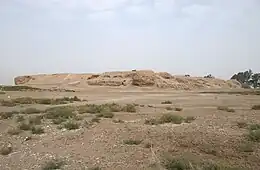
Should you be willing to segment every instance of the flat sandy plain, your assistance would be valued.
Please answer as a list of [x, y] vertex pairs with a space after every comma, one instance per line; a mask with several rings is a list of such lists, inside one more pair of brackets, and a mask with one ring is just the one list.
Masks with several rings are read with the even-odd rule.
[[[104, 88], [93, 88], [76, 92], [8, 92], [0, 95], [0, 99], [7, 100], [9, 95], [13, 99], [18, 97], [49, 98], [71, 97], [76, 96], [87, 101], [72, 103], [68, 105], [77, 106], [87, 104], [93, 104], [116, 103], [122, 105], [135, 103], [137, 112], [115, 112], [113, 118], [101, 118], [99, 123], [88, 123], [97, 115], [88, 113], [79, 114], [80, 119], [75, 120], [80, 124], [79, 129], [73, 130], [60, 129], [50, 121], [43, 118], [41, 125], [44, 129], [44, 134], [33, 134], [29, 131], [23, 131], [16, 135], [8, 133], [9, 129], [18, 125], [17, 120], [18, 114], [8, 119], [0, 119], [0, 146], [12, 145], [12, 151], [6, 155], [0, 155], [0, 170], [34, 170], [48, 169], [47, 164], [54, 160], [62, 161], [60, 168], [68, 170], [85, 170], [90, 169], [119, 170], [174, 169], [178, 170], [195, 169], [197, 165], [206, 169], [206, 165], [211, 166], [208, 170], [225, 170], [225, 166], [256, 170], [260, 170], [260, 142], [250, 140], [247, 136], [250, 125], [260, 123], [260, 110], [252, 110], [252, 105], [260, 105], [260, 95], [251, 95], [220, 93], [201, 93], [197, 91], [188, 91], [152, 90]], [[194, 117], [193, 121], [179, 124], [169, 123], [151, 125], [145, 124], [145, 120], [156, 119], [168, 113], [185, 117]], [[6, 112], [15, 110], [19, 111], [28, 108], [36, 108], [42, 110], [55, 106], [34, 104], [35, 105], [20, 105], [13, 107], [0, 106], [1, 112]], [[172, 160], [172, 167], [164, 165], [166, 157]], [[235, 112], [216, 109], [220, 106], [231, 108]], [[163, 101], [171, 101], [173, 104], [162, 104]], [[176, 112], [175, 107], [183, 109]], [[38, 112], [35, 116], [45, 114]], [[25, 118], [32, 116], [24, 114]], [[54, 166], [49, 165], [49, 169]]]

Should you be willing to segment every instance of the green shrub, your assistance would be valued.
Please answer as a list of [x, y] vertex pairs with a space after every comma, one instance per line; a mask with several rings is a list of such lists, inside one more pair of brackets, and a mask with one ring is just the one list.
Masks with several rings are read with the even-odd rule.
[[260, 129], [260, 124], [251, 124], [249, 127], [250, 130], [256, 130]]
[[251, 130], [248, 135], [249, 140], [256, 142], [260, 142], [260, 129], [256, 129], [258, 130]]
[[99, 113], [95, 116], [100, 117], [109, 118], [113, 118], [114, 116], [114, 114], [110, 112], [102, 112], [104, 113]]
[[66, 119], [60, 117], [56, 119], [52, 119], [52, 123], [58, 125], [56, 124], [60, 124], [66, 121]]
[[124, 123], [124, 121], [120, 119], [115, 119], [111, 122], [116, 123]]

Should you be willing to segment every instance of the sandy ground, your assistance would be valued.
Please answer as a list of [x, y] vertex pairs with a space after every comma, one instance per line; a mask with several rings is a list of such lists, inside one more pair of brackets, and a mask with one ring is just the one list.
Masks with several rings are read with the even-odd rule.
[[[96, 166], [106, 170], [124, 170], [163, 169], [160, 165], [161, 158], [164, 153], [170, 153], [175, 156], [186, 155], [199, 160], [216, 162], [220, 164], [225, 163], [229, 165], [235, 165], [247, 169], [260, 170], [260, 143], [254, 143], [254, 148], [253, 152], [246, 152], [240, 151], [239, 146], [245, 142], [244, 135], [248, 132], [246, 128], [238, 128], [237, 123], [243, 121], [249, 124], [256, 123], [260, 123], [260, 111], [251, 110], [252, 105], [256, 104], [260, 104], [260, 96], [248, 95], [208, 94], [201, 94], [197, 92], [150, 90], [128, 90], [112, 88], [97, 88], [74, 93], [44, 92], [8, 92], [4, 95], [0, 95], [0, 99], [6, 99], [8, 95], [12, 98], [23, 97], [28, 96], [37, 98], [48, 97], [77, 96], [88, 101], [75, 103], [74, 105], [80, 105], [88, 103], [93, 103], [97, 104], [114, 102], [120, 104], [135, 103], [140, 105], [144, 105], [144, 107], [137, 106], [137, 113], [118, 112], [113, 119], [102, 118], [100, 122], [89, 127], [82, 127], [77, 130], [59, 130], [48, 121], [44, 122], [44, 127], [45, 133], [41, 135], [33, 135], [31, 140], [25, 141], [25, 137], [29, 135], [26, 131], [18, 135], [11, 135], [7, 134], [7, 129], [16, 124], [14, 120], [0, 120], [0, 140], [1, 144], [11, 143], [13, 147], [13, 151], [8, 155], [0, 155], [0, 170], [32, 170], [30, 169], [40, 170], [45, 162], [54, 158], [65, 160], [66, 164], [62, 168], [68, 170], [84, 170]], [[196, 120], [191, 123], [184, 123], [177, 125], [173, 124], [149, 125], [144, 124], [145, 119], [156, 118], [165, 113], [171, 113], [185, 117], [190, 116], [196, 117]], [[1, 112], [23, 109], [27, 107], [34, 107], [42, 109], [50, 106], [34, 105], [25, 105], [27, 106], [7, 107], [0, 106]], [[123, 141], [129, 139], [142, 140], [142, 143], [138, 145], [126, 145]], [[229, 112], [218, 110], [217, 106], [227, 106], [236, 110], [234, 112]], [[165, 110], [166, 106], [179, 107], [183, 108], [181, 112]], [[172, 104], [167, 105], [161, 104], [161, 101], [172, 100]], [[123, 123], [113, 123], [114, 119], [120, 119], [124, 121]], [[90, 119], [93, 115], [86, 113], [84, 119]], [[144, 147], [146, 143], [150, 143], [154, 146], [150, 148]]]

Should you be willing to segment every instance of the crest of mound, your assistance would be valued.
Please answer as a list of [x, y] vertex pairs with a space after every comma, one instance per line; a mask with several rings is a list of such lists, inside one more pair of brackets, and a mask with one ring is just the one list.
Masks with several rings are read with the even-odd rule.
[[192, 77], [188, 76], [174, 76], [169, 73], [165, 72], [155, 72], [151, 70], [134, 70], [130, 71], [122, 71], [106, 72], [99, 74], [93, 74], [89, 73], [77, 74], [64, 73], [56, 74], [45, 74], [33, 75], [19, 76], [14, 78], [15, 85], [38, 86], [45, 86], [49, 85], [53, 87], [53, 86], [72, 87], [78, 87], [99, 86], [113, 86], [122, 87], [126, 86], [145, 87], [166, 88], [170, 88], [178, 90], [206, 89], [209, 88], [240, 88], [241, 84], [234, 80], [223, 80], [215, 78]]

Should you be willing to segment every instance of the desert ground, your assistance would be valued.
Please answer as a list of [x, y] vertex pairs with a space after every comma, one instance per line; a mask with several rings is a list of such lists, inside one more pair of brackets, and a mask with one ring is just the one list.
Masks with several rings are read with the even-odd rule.
[[[227, 90], [229, 91], [215, 90], [213, 94], [208, 90], [206, 94], [201, 91], [183, 91], [142, 88], [125, 89], [106, 87], [93, 87], [81, 91], [71, 92], [29, 91], [8, 91], [0, 93], [0, 98], [2, 102], [0, 126], [0, 142], [1, 146], [0, 165], [0, 170], [43, 170], [54, 169], [77, 170], [99, 169], [110, 170], [159, 169], [180, 170], [197, 169], [210, 170], [249, 169], [256, 170], [260, 169], [260, 137], [259, 133], [260, 125], [260, 112], [259, 108], [260, 100], [260, 95], [253, 94], [245, 94], [241, 91]], [[23, 100], [36, 99], [40, 100], [47, 99], [53, 100], [65, 97], [71, 97], [68, 103], [54, 103], [42, 102], [28, 103]], [[72, 99], [77, 95], [77, 100]], [[57, 116], [49, 116], [53, 113]]]

